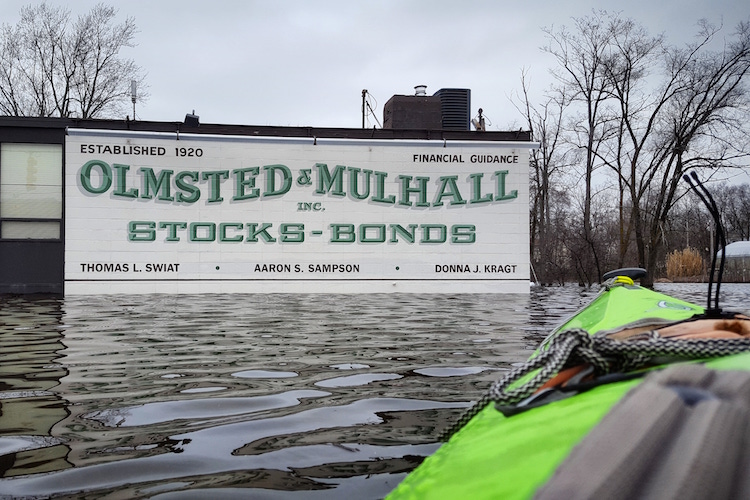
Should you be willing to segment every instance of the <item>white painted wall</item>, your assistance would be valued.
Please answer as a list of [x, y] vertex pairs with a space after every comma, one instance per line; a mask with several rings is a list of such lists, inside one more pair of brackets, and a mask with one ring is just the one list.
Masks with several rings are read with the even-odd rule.
[[[405, 292], [434, 293], [527, 293], [529, 288], [528, 143], [476, 142], [323, 140], [187, 135], [81, 130], [70, 130], [66, 141], [65, 202], [65, 294], [136, 293], [254, 293], [258, 292], [345, 293]], [[336, 186], [319, 188], [321, 172], [334, 174], [338, 165], [361, 170], [342, 170], [343, 189], [336, 195]], [[349, 178], [355, 175], [364, 194], [365, 169], [370, 171], [370, 195], [362, 201], [353, 196]], [[165, 184], [157, 193], [146, 191], [143, 170], [164, 176]], [[282, 170], [288, 172], [289, 187], [283, 194], [267, 196], [267, 172], [275, 170], [275, 191], [285, 186]], [[259, 168], [254, 187], [248, 182], [239, 187], [237, 170]], [[419, 206], [419, 192], [402, 196], [402, 186], [419, 187], [418, 177], [424, 177], [425, 206]], [[177, 177], [201, 190], [197, 201], [189, 202], [190, 192], [176, 183]], [[417, 224], [414, 243], [393, 232], [396, 224], [410, 231]], [[252, 241], [250, 225], [271, 224]], [[348, 240], [350, 225], [356, 228], [355, 242], [334, 241], [339, 226], [338, 240]], [[393, 203], [376, 200], [377, 179], [383, 180], [381, 198]], [[220, 192], [211, 191], [211, 179], [217, 179]], [[282, 241], [282, 224], [287, 225], [287, 241]], [[111, 185], [101, 176], [110, 171]], [[325, 265], [344, 266], [327, 271]], [[487, 163], [488, 158], [506, 163]], [[226, 171], [228, 176], [208, 173]], [[254, 177], [250, 169], [243, 178]], [[411, 176], [410, 183], [398, 176]]]

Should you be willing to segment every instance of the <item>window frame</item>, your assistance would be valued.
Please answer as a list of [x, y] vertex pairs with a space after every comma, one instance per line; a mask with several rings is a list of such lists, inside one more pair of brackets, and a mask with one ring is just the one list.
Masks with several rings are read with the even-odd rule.
[[[0, 241], [5, 242], [51, 242], [58, 243], [64, 241], [65, 198], [65, 142], [45, 141], [34, 141], [14, 140], [0, 140], [0, 149], [6, 144], [22, 145], [31, 148], [35, 146], [56, 146], [60, 148], [60, 172], [61, 176], [60, 191], [60, 217], [22, 217], [14, 216], [4, 217], [2, 211], [0, 211]], [[15, 237], [11, 238], [5, 238], [2, 233], [4, 222], [21, 222], [38, 223], [53, 222], [58, 224], [58, 236], [55, 238], [39, 238], [29, 237], [19, 238]], [[0, 185], [2, 185], [2, 180], [4, 167], [0, 159]]]

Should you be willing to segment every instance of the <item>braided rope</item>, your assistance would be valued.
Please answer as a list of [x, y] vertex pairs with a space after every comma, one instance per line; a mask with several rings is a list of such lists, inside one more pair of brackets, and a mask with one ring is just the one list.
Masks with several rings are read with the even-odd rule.
[[[661, 339], [656, 332], [650, 332], [651, 339], [623, 341], [589, 335], [584, 329], [573, 329], [565, 331], [551, 339], [546, 350], [522, 365], [514, 368], [493, 384], [484, 395], [459, 417], [455, 423], [441, 433], [439, 437], [440, 441], [446, 441], [459, 429], [491, 402], [502, 405], [512, 405], [530, 396], [565, 367], [574, 364], [587, 363], [593, 367], [596, 374], [600, 375], [619, 371], [624, 372], [643, 365], [650, 359], [657, 356], [669, 356], [690, 359], [721, 357], [750, 350], [750, 338], [714, 339]], [[528, 376], [532, 377], [523, 383], [519, 381]]]

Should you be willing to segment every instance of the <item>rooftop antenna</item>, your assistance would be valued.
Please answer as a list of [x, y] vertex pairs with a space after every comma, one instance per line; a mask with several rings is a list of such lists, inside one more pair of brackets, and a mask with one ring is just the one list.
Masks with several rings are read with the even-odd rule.
[[[365, 122], [366, 117], [371, 113], [376, 123], [382, 128], [379, 121], [375, 115], [375, 111], [369, 101], [368, 96], [374, 100], [374, 96], [370, 93], [369, 93], [367, 89], [363, 89], [362, 94], [362, 126], [363, 130], [366, 127]], [[377, 100], [375, 105], [377, 107]]]
[[483, 109], [479, 108], [478, 112], [478, 116], [471, 120], [472, 126], [473, 124], [476, 130], [477, 131], [484, 131], [486, 130], [485, 123], [485, 119], [483, 115]]
[[363, 89], [362, 92], [362, 127], [364, 130], [365, 126], [366, 108], [366, 96], [368, 92], [367, 89]]
[[133, 106], [133, 119], [135, 122], [136, 116], [136, 104], [137, 94], [136, 89], [137, 85], [135, 80], [131, 80], [131, 99]]

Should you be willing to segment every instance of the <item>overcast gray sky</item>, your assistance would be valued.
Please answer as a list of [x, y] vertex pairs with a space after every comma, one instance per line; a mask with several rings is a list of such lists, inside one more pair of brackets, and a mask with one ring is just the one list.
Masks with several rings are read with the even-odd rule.
[[[470, 88], [473, 114], [481, 107], [491, 122], [489, 130], [504, 130], [523, 123], [508, 98], [518, 90], [522, 68], [526, 68], [534, 90], [541, 91], [550, 83], [551, 57], [539, 49], [544, 43], [543, 26], [571, 25], [571, 18], [590, 14], [593, 7], [610, 10], [637, 20], [654, 33], [664, 32], [673, 44], [688, 41], [696, 32], [696, 22], [702, 18], [725, 25], [727, 37], [739, 20], [750, 20], [750, 3], [745, 0], [632, 0], [626, 1], [544, 0], [524, 2], [477, 0], [376, 0], [130, 0], [102, 2], [118, 8], [118, 21], [132, 15], [139, 29], [137, 47], [123, 51], [147, 72], [150, 100], [137, 103], [137, 117], [143, 120], [180, 121], [194, 109], [204, 123], [333, 127], [361, 127], [361, 91], [366, 88], [377, 101], [376, 116], [382, 122], [382, 107], [393, 94], [413, 94], [415, 85], [425, 84], [430, 95], [441, 88]], [[22, 6], [40, 3], [26, 0], [1, 0], [0, 23], [16, 24]], [[98, 0], [49, 0], [47, 4], [68, 6], [74, 16], [88, 11]]]

